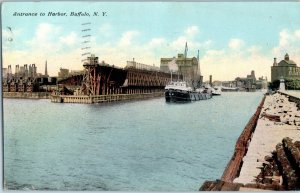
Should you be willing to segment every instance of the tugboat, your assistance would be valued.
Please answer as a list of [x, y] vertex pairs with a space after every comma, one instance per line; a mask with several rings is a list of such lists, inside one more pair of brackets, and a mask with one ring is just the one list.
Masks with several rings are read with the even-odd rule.
[[188, 86], [186, 82], [182, 81], [177, 81], [175, 82], [171, 81], [165, 88], [165, 98], [166, 102], [190, 102], [195, 101], [208, 99], [212, 98], [212, 91], [210, 88], [200, 89], [193, 90], [192, 88]]
[[220, 96], [222, 92], [222, 91], [221, 87], [217, 86], [213, 87], [212, 91], [212, 95], [216, 96]]

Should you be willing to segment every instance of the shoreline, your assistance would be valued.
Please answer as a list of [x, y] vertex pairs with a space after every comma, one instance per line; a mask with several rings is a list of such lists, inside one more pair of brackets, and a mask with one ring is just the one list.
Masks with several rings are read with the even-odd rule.
[[[201, 191], [233, 191], [240, 190], [250, 191], [273, 190], [294, 190], [299, 188], [299, 165], [297, 164], [300, 160], [300, 151], [299, 147], [300, 139], [300, 115], [299, 110], [300, 98], [296, 96], [292, 96], [287, 93], [278, 92], [272, 95], [265, 95], [262, 101], [237, 140], [232, 158], [227, 165], [220, 179], [213, 181], [205, 181], [199, 189]], [[296, 151], [295, 156], [293, 151]]]
[[235, 147], [235, 150], [231, 159], [227, 165], [225, 169], [221, 178], [222, 181], [231, 182], [236, 178], [240, 171], [242, 162], [242, 159], [247, 152], [250, 141], [252, 136], [255, 131], [256, 125], [264, 103], [265, 101], [266, 96], [264, 96], [259, 105], [256, 111], [247, 124], [241, 134], [237, 140]]

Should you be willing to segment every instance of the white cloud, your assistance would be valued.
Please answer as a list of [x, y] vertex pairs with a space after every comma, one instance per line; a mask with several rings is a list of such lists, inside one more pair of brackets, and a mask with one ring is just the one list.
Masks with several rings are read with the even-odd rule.
[[273, 48], [272, 52], [274, 56], [275, 57], [284, 59], [283, 58], [285, 54], [286, 53], [288, 53], [290, 55], [290, 59], [294, 60], [299, 66], [300, 62], [300, 29], [295, 29], [297, 30], [292, 31], [285, 29], [283, 29], [279, 34], [279, 39], [278, 44], [279, 45], [274, 48]]
[[224, 50], [209, 50], [206, 52], [208, 57], [216, 58], [214, 57], [218, 56], [222, 56], [226, 53], [225, 52]]
[[76, 33], [74, 32], [72, 32], [66, 36], [62, 37], [59, 38], [61, 43], [66, 44], [70, 46], [70, 45], [74, 45], [77, 41], [78, 43], [78, 37]]
[[209, 41], [203, 44], [201, 44], [195, 40], [195, 36], [198, 34], [199, 30], [198, 26], [189, 26], [189, 27], [185, 29], [183, 34], [178, 37], [170, 43], [170, 47], [176, 52], [183, 52], [185, 47], [186, 42], [188, 44], [188, 48], [189, 50], [198, 49], [202, 46], [202, 47], [209, 46], [209, 45], [211, 42]]
[[254, 55], [259, 54], [261, 52], [262, 48], [261, 46], [254, 45], [252, 46], [251, 46], [246, 50], [250, 53], [248, 54]]
[[[213, 80], [233, 80], [237, 77], [245, 77], [252, 72], [250, 70], [254, 70], [257, 78], [261, 76], [270, 76], [270, 68], [272, 61], [272, 57], [271, 59], [259, 52], [259, 46], [254, 45], [249, 48], [242, 51], [237, 54], [235, 50], [230, 49], [225, 51], [226, 50], [208, 50], [202, 58], [200, 58], [201, 68], [202, 74], [204, 75], [204, 79], [208, 80], [208, 76], [211, 75], [213, 76]], [[250, 51], [253, 53], [249, 54], [249, 52]]]
[[192, 37], [196, 35], [197, 33], [198, 35], [199, 30], [198, 26], [192, 26], [188, 27], [185, 31], [185, 33], [187, 36], [191, 36]]
[[37, 28], [36, 33], [36, 40], [43, 42], [53, 38], [53, 37], [59, 33], [60, 29], [60, 28], [48, 23], [40, 23]]
[[174, 49], [179, 51], [180, 50], [184, 50], [186, 42], [188, 42], [188, 41], [187, 37], [183, 36], [181, 36], [179, 37], [171, 43], [171, 47]]
[[[172, 57], [184, 52], [185, 43], [188, 42], [188, 57], [197, 56], [197, 50], [200, 49], [200, 57], [201, 71], [206, 81], [211, 73], [214, 80], [232, 80], [239, 76], [244, 77], [252, 71], [250, 70], [255, 70], [257, 77], [262, 76], [268, 76], [270, 79], [270, 67], [273, 62], [273, 57], [282, 58], [286, 52], [290, 54], [291, 59], [300, 65], [300, 29], [292, 31], [284, 29], [279, 33], [278, 45], [274, 47], [272, 51], [267, 51], [263, 49], [262, 45], [249, 45], [245, 40], [237, 38], [229, 39], [227, 44], [220, 48], [214, 46], [216, 42], [209, 39], [200, 42], [196, 37], [200, 29], [196, 26], [190, 26], [182, 31], [178, 36], [172, 39], [162, 36], [149, 38], [142, 42], [138, 41], [141, 34], [139, 31], [135, 30], [126, 31], [120, 34], [120, 39], [111, 40], [108, 38], [101, 39], [96, 36], [91, 36], [91, 52], [96, 54], [99, 58], [99, 62], [103, 60], [110, 64], [113, 64], [120, 67], [125, 67], [126, 61], [134, 59], [141, 63], [159, 66], [161, 57]], [[25, 45], [29, 47], [25, 51], [17, 50], [9, 51], [3, 50], [3, 60], [5, 65], [14, 64], [35, 63], [38, 67], [38, 71], [43, 72], [45, 61], [47, 58], [49, 72], [55, 76], [60, 67], [68, 68], [72, 70], [82, 69], [80, 44], [76, 40], [78, 35], [74, 32], [69, 32], [69, 34], [62, 34], [61, 28], [52, 24], [42, 23], [36, 29], [35, 36]], [[98, 30], [108, 34], [112, 32], [110, 24], [103, 24]], [[7, 36], [7, 31], [3, 30], [3, 36]], [[63, 45], [73, 45], [66, 49]], [[101, 46], [98, 45], [101, 40]]]
[[300, 29], [297, 30], [296, 29], [294, 33], [297, 38], [300, 38]]
[[279, 46], [283, 47], [288, 46], [289, 43], [292, 39], [292, 37], [288, 30], [282, 30], [280, 33], [280, 35]]
[[24, 45], [18, 49], [12, 50], [7, 49], [3, 50], [3, 57], [4, 65], [6, 66], [10, 64], [13, 66], [17, 64], [22, 65], [27, 64], [31, 64], [35, 63], [38, 69], [38, 72], [44, 72], [45, 61], [48, 60], [48, 70], [51, 75], [57, 75], [60, 66], [69, 65], [71, 69], [82, 68], [82, 64], [80, 64], [81, 56], [80, 48], [74, 46], [69, 49], [65, 49], [64, 46], [66, 44], [75, 44], [77, 35], [73, 32], [65, 36], [61, 36], [62, 31], [60, 27], [52, 24], [46, 23], [40, 23], [36, 28], [34, 35], [31, 40], [25, 41], [25, 45]]
[[236, 50], [241, 49], [244, 45], [245, 44], [243, 40], [235, 38], [234, 39], [230, 39], [229, 44], [228, 42], [228, 47], [231, 49]]
[[119, 42], [119, 46], [130, 46], [132, 44], [132, 40], [140, 34], [139, 32], [134, 30], [135, 31], [128, 31], [123, 33], [121, 38]]
[[61, 28], [52, 24], [46, 23], [40, 23], [37, 27], [35, 34], [35, 36], [30, 40], [26, 42], [28, 47], [27, 49], [38, 53], [41, 54], [45, 55], [45, 56], [50, 54], [59, 52], [62, 46], [58, 41], [57, 36], [58, 38], [61, 30]]
[[163, 38], [154, 38], [150, 40], [149, 45], [151, 47], [161, 46], [164, 42], [165, 44], [165, 39]]

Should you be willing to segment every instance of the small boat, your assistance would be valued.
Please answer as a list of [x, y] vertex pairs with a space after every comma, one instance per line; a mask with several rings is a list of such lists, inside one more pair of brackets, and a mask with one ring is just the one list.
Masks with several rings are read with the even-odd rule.
[[199, 89], [193, 90], [192, 87], [188, 86], [186, 82], [184, 81], [177, 81], [175, 82], [171, 81], [165, 88], [165, 98], [166, 102], [188, 102], [202, 100], [208, 99], [212, 98], [212, 93], [211, 89], [207, 88], [203, 89]]
[[214, 87], [213, 87], [212, 91], [212, 95], [218, 96], [221, 95], [222, 91], [221, 87], [217, 86], [216, 86]]
[[234, 92], [238, 91], [238, 87], [228, 87], [222, 86], [221, 88], [222, 92]]

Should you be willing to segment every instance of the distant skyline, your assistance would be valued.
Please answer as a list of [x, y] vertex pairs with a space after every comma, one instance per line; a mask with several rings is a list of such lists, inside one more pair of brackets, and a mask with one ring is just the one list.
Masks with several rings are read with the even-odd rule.
[[[46, 59], [49, 76], [57, 76], [60, 67], [72, 70], [82, 70], [82, 44], [83, 28], [82, 23], [91, 22], [91, 52], [107, 63], [122, 67], [133, 58], [138, 62], [146, 64], [160, 66], [160, 57], [172, 57], [184, 52], [185, 42], [188, 42], [188, 57], [197, 57], [197, 50], [200, 49], [200, 65], [202, 74], [207, 81], [211, 74], [214, 80], [232, 80], [237, 77], [244, 77], [254, 69], [257, 78], [262, 76], [270, 78], [270, 67], [275, 56], [278, 62], [283, 59], [286, 53], [300, 66], [300, 2], [249, 2], [245, 3], [221, 2], [4, 2], [2, 6], [2, 51], [3, 63], [2, 67], [7, 67], [10, 63], [14, 72], [15, 66], [35, 63], [40, 73], [44, 73]], [[64, 12], [68, 15], [72, 12], [78, 15], [78, 12], [88, 12], [91, 16], [47, 16], [49, 12]], [[20, 13], [36, 13], [38, 16], [13, 16]], [[92, 16], [97, 11], [100, 16]], [[46, 16], [39, 16], [44, 12]]]

